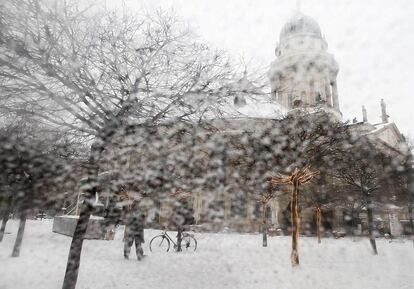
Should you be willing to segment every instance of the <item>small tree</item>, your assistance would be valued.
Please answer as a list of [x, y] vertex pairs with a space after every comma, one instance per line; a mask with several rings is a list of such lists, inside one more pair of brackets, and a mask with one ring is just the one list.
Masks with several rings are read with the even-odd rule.
[[[373, 214], [375, 192], [380, 192], [381, 184], [386, 176], [384, 170], [385, 162], [384, 164], [385, 155], [377, 147], [373, 146], [367, 138], [362, 137], [349, 147], [347, 151], [343, 153], [337, 161], [337, 166], [334, 174], [337, 180], [354, 188], [357, 199], [361, 200], [365, 205], [367, 213], [368, 229], [369, 238], [374, 254], [378, 254], [375, 238]], [[376, 196], [376, 200], [380, 200], [379, 196]]]
[[63, 188], [63, 184], [65, 180], [65, 174], [69, 165], [66, 159], [61, 158], [57, 153], [56, 144], [53, 139], [47, 138], [40, 139], [34, 135], [42, 133], [40, 131], [34, 132], [26, 127], [14, 126], [4, 131], [0, 137], [1, 165], [2, 180], [6, 180], [1, 185], [6, 187], [10, 192], [14, 207], [19, 212], [20, 222], [18, 232], [12, 254], [13, 257], [19, 257], [27, 217], [30, 212], [35, 212], [43, 209], [59, 201], [58, 194], [59, 188]]
[[314, 208], [320, 222], [322, 204], [330, 202], [327, 195], [329, 181], [326, 175], [335, 165], [333, 159], [335, 155], [340, 153], [349, 139], [348, 129], [346, 125], [340, 122], [332, 115], [323, 111], [317, 111], [313, 113], [308, 113], [304, 111], [297, 111], [279, 119], [269, 120], [260, 124], [260, 128], [256, 128], [251, 131], [245, 131], [239, 137], [241, 145], [239, 159], [242, 164], [238, 171], [241, 180], [246, 184], [244, 189], [254, 195], [258, 192], [265, 195], [268, 190], [268, 179], [281, 172], [285, 172], [287, 168], [312, 166], [323, 172], [324, 177], [318, 180], [317, 187], [308, 188], [302, 195], [302, 199], [306, 199]]
[[409, 217], [409, 221], [413, 243], [414, 245], [414, 211], [414, 180], [414, 171], [412, 157], [411, 155], [407, 160], [407, 162], [405, 166], [406, 167], [407, 191], [407, 203]]
[[316, 232], [317, 240], [320, 245], [321, 241], [321, 233], [323, 229], [323, 216], [324, 211], [330, 210], [334, 208], [339, 205], [338, 201], [341, 197], [337, 196], [343, 193], [338, 189], [337, 185], [333, 184], [331, 180], [328, 172], [322, 172], [324, 169], [323, 165], [320, 169], [320, 175], [315, 182], [308, 186], [307, 186], [306, 190], [302, 195], [302, 200], [305, 205], [309, 206], [314, 209], [315, 214]]
[[117, 131], [126, 129], [129, 123], [134, 122], [146, 126], [152, 126], [168, 119], [187, 120], [198, 119], [216, 114], [220, 105], [227, 102], [227, 97], [239, 89], [233, 85], [236, 80], [233, 68], [224, 53], [210, 50], [206, 45], [195, 40], [190, 30], [174, 17], [161, 11], [153, 15], [123, 15], [103, 9], [85, 9], [74, 1], [58, 2], [51, 8], [49, 1], [25, 1], [7, 0], [0, 10], [1, 25], [0, 36], [0, 62], [2, 81], [2, 94], [1, 111], [32, 114], [41, 121], [69, 129], [76, 135], [92, 139], [87, 168], [87, 183], [84, 187], [85, 203], [81, 210], [70, 248], [63, 288], [73, 289], [76, 285], [84, 235], [93, 209], [93, 201], [97, 188], [99, 165], [103, 153], [112, 140]]
[[267, 220], [267, 216], [266, 214], [269, 202], [275, 197], [273, 193], [271, 192], [260, 193], [257, 202], [259, 202], [261, 206], [262, 216], [262, 237], [263, 235], [262, 241], [262, 245], [263, 247], [267, 247], [267, 233], [268, 227]]
[[290, 175], [286, 176], [281, 176], [275, 177], [271, 179], [271, 183], [275, 185], [282, 185], [287, 184], [292, 185], [291, 204], [292, 235], [292, 244], [291, 261], [293, 267], [299, 265], [299, 260], [298, 245], [300, 229], [299, 202], [299, 188], [300, 186], [309, 182], [317, 175], [319, 174], [319, 171], [311, 171], [309, 167], [304, 168], [300, 169], [295, 168], [295, 169]]
[[408, 212], [410, 231], [413, 241], [414, 246], [414, 160], [413, 156], [414, 146], [414, 140], [410, 139], [406, 141], [406, 149], [404, 157], [402, 163], [403, 165], [402, 178], [406, 183], [401, 185], [406, 188], [405, 193], [406, 191], [406, 196]]
[[322, 224], [323, 208], [333, 207], [337, 198], [332, 181], [329, 177], [331, 172], [336, 166], [335, 158], [343, 152], [352, 138], [347, 124], [340, 121], [333, 115], [327, 112], [322, 110], [311, 113], [297, 111], [286, 117], [283, 121], [282, 131], [289, 136], [289, 145], [285, 150], [289, 160], [284, 167], [303, 167], [310, 166], [318, 169], [321, 175], [315, 183], [304, 191], [301, 197], [304, 202], [310, 205], [315, 209], [316, 229], [316, 233], [319, 243], [321, 237], [320, 232]]

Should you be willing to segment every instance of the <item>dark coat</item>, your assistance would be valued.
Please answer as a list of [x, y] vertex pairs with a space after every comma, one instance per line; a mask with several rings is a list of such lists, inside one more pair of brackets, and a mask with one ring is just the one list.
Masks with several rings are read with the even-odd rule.
[[128, 217], [126, 223], [126, 230], [127, 236], [125, 236], [129, 239], [137, 239], [141, 241], [141, 243], [144, 243], [144, 231], [145, 219], [145, 215], [137, 212], [138, 213], [131, 213]]

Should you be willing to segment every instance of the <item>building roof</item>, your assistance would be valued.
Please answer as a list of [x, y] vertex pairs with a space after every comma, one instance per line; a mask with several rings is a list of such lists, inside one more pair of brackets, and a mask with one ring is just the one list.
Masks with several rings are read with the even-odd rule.
[[312, 35], [318, 37], [322, 37], [321, 30], [319, 24], [312, 18], [300, 12], [296, 12], [286, 23], [283, 27], [280, 34], [280, 41], [293, 35], [300, 34], [305, 34]]
[[405, 153], [407, 149], [402, 135], [394, 122], [372, 124], [365, 122], [360, 122], [349, 125], [356, 131], [360, 134], [368, 137], [376, 143], [377, 145], [390, 152], [392, 151], [400, 154]]

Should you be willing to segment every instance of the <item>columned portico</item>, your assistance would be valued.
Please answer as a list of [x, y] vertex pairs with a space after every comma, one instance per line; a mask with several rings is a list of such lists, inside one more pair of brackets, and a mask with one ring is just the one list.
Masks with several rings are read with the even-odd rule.
[[336, 79], [332, 82], [331, 87], [332, 85], [332, 102], [333, 108], [339, 111], [339, 105], [338, 92]]

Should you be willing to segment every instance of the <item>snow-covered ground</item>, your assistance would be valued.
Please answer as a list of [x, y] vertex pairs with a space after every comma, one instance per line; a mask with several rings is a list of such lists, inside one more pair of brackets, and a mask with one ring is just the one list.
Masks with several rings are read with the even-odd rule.
[[[159, 231], [146, 230], [146, 241], [144, 248], [147, 257], [141, 262], [136, 261], [134, 254], [129, 261], [123, 259], [122, 228], [118, 230], [114, 241], [94, 240], [85, 240], [84, 245], [77, 289], [108, 288], [194, 289], [203, 288], [209, 289], [236, 288], [276, 289], [301, 288], [329, 289], [336, 288], [393, 289], [414, 288], [414, 249], [411, 241], [389, 243], [384, 240], [378, 240], [379, 256], [372, 255], [368, 241], [364, 239], [323, 239], [322, 244], [318, 245], [315, 238], [300, 238], [300, 267], [293, 270], [290, 265], [290, 239], [286, 237], [271, 237], [267, 248], [261, 247], [261, 235], [220, 234], [195, 234], [199, 244], [195, 253], [180, 253], [172, 252], [157, 254], [151, 254], [148, 249], [149, 239]], [[0, 246], [0, 289], [11, 288], [26, 289], [30, 288], [53, 289], [61, 287], [70, 241], [69, 237], [52, 233], [52, 220], [28, 221], [20, 258], [10, 258], [18, 223], [13, 220], [8, 224], [5, 237]]]

